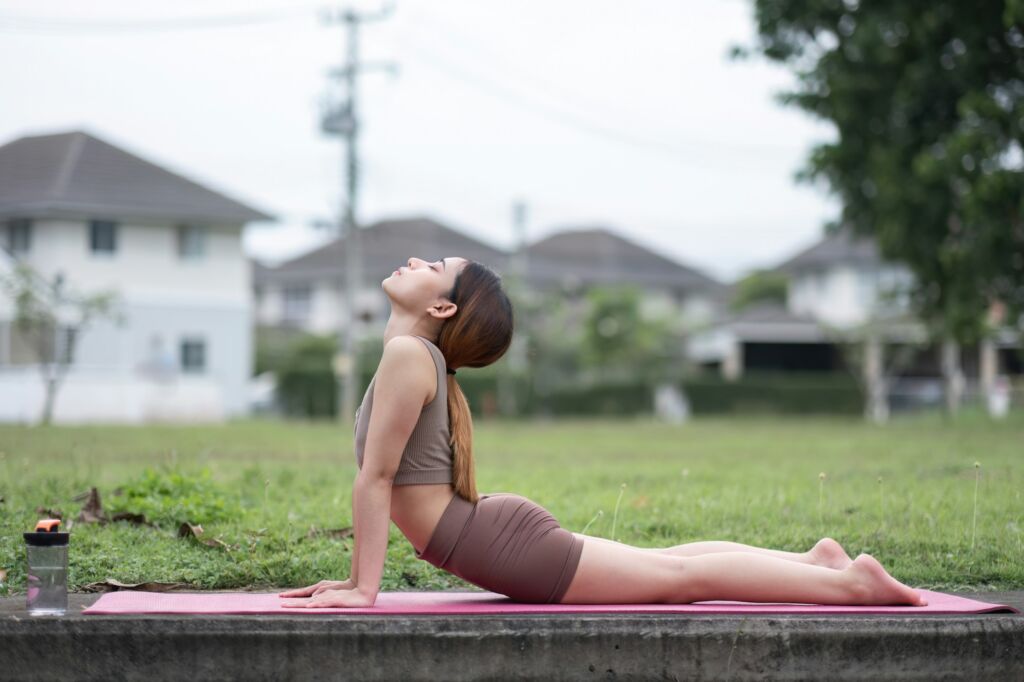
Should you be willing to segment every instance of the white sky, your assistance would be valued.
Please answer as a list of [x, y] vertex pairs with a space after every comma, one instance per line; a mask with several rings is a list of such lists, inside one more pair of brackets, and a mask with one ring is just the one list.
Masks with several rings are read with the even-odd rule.
[[[531, 241], [563, 227], [601, 224], [687, 264], [724, 279], [779, 261], [815, 240], [839, 206], [823, 189], [794, 184], [792, 177], [814, 142], [831, 138], [831, 128], [771, 98], [793, 82], [788, 72], [759, 60], [728, 61], [729, 45], [751, 43], [754, 28], [749, 0], [501, 0], [400, 1], [388, 21], [366, 25], [361, 38], [366, 60], [393, 60], [401, 66], [398, 78], [375, 72], [361, 79], [363, 181], [360, 220], [426, 214], [500, 247], [512, 245], [511, 205], [519, 196], [529, 204], [528, 237]], [[341, 198], [342, 142], [319, 134], [319, 104], [332, 85], [325, 75], [344, 55], [344, 28], [319, 20], [325, 4], [260, 0], [181, 0], [173, 4], [116, 0], [28, 2], [0, 1], [0, 144], [23, 135], [84, 128], [135, 153], [279, 216], [281, 223], [249, 226], [245, 241], [249, 254], [272, 263], [311, 247], [327, 236], [309, 226], [315, 220], [336, 219]], [[180, 28], [189, 19], [258, 18], [216, 27]], [[381, 5], [362, 0], [354, 5], [370, 11]]]

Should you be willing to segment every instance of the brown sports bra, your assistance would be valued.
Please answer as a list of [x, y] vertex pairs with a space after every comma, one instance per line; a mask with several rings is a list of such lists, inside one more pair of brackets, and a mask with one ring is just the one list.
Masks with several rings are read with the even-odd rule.
[[[450, 443], [450, 432], [447, 401], [447, 383], [446, 362], [439, 348], [426, 337], [414, 336], [424, 342], [433, 357], [437, 373], [437, 389], [434, 398], [423, 407], [419, 418], [409, 438], [392, 485], [431, 484], [452, 483], [453, 454]], [[372, 406], [375, 380], [375, 374], [365, 393], [361, 404], [355, 415], [355, 450], [357, 465], [361, 470]]]

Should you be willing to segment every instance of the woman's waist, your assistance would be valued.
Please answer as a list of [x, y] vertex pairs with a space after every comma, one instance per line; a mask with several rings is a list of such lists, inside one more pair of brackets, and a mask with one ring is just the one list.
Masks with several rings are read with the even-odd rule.
[[418, 552], [423, 551], [435, 531], [437, 525], [455, 494], [452, 485], [447, 484], [424, 484], [393, 486], [392, 490], [390, 514], [392, 520]]

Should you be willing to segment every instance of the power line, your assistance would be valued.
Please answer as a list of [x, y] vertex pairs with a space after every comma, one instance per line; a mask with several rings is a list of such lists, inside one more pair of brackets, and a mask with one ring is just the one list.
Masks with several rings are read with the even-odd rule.
[[308, 16], [313, 5], [293, 6], [268, 11], [193, 17], [170, 17], [158, 19], [124, 21], [67, 19], [0, 14], [0, 30], [13, 30], [17, 32], [70, 35], [78, 34], [155, 32], [202, 29], [230, 28], [278, 22], [304, 15]]
[[[445, 59], [427, 49], [419, 41], [411, 40], [405, 44], [423, 64], [463, 84], [558, 124], [600, 138], [669, 156], [678, 161], [701, 168], [721, 164], [713, 153], [699, 156], [695, 150], [675, 143], [668, 143], [640, 136], [602, 124], [598, 124], [546, 102], [528, 98], [494, 80], [488, 80]], [[729, 161], [728, 166], [733, 169], [734, 164]], [[756, 149], [745, 149], [754, 154]]]

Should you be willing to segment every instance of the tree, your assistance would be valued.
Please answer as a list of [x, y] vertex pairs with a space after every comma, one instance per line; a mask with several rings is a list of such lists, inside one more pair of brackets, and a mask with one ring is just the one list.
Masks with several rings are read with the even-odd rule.
[[606, 374], [609, 370], [629, 373], [650, 381], [666, 378], [673, 369], [680, 369], [682, 341], [672, 333], [668, 319], [647, 319], [641, 312], [640, 302], [642, 294], [635, 286], [609, 286], [591, 288], [587, 293], [587, 310], [583, 325], [582, 352], [582, 366]]
[[74, 351], [80, 338], [93, 323], [102, 318], [121, 320], [117, 307], [119, 297], [113, 290], [84, 295], [70, 290], [62, 274], [57, 274], [52, 281], [45, 278], [26, 263], [16, 263], [9, 272], [0, 273], [0, 284], [13, 302], [15, 311], [14, 326], [16, 331], [30, 346], [38, 361], [44, 385], [44, 401], [40, 422], [45, 425], [51, 422], [57, 393], [74, 358]]
[[784, 273], [768, 270], [755, 270], [742, 278], [737, 282], [730, 306], [734, 312], [738, 312], [758, 303], [774, 303], [785, 304], [787, 298], [788, 278]]
[[1013, 320], [1021, 320], [1024, 303], [1024, 0], [937, 0], [933, 2], [887, 2], [883, 0], [753, 0], [758, 36], [755, 48], [735, 47], [732, 54], [739, 58], [755, 52], [792, 68], [799, 81], [795, 91], [780, 94], [781, 103], [794, 105], [836, 126], [836, 140], [816, 146], [796, 178], [803, 182], [825, 181], [842, 202], [841, 218], [828, 228], [847, 226], [858, 233], [874, 237], [884, 258], [906, 262], [917, 280], [911, 302], [938, 338], [973, 343], [986, 333], [985, 313], [996, 300], [1005, 305]]

